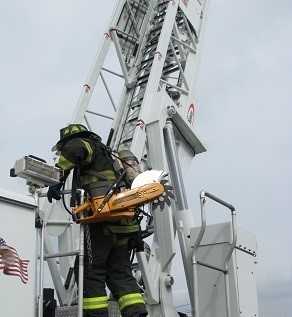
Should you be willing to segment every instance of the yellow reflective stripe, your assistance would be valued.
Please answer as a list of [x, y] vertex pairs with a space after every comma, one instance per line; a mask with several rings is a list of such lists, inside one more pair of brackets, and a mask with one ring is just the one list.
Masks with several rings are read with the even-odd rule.
[[77, 133], [81, 131], [80, 127], [77, 125], [72, 125], [70, 126], [71, 130], [72, 131], [70, 131], [72, 135], [75, 131]]
[[113, 226], [115, 225], [110, 225], [108, 226], [111, 232], [114, 233], [133, 233], [138, 231], [139, 230], [139, 226], [135, 224], [131, 225], [132, 224], [128, 225], [119, 225]]
[[118, 302], [120, 310], [123, 310], [125, 307], [137, 304], [145, 304], [143, 297], [140, 293], [131, 293], [133, 294], [129, 294], [123, 295], [123, 296], [119, 298]]
[[89, 143], [83, 140], [82, 141], [82, 142], [86, 149], [88, 154], [85, 160], [86, 163], [90, 163], [93, 157], [93, 151]]
[[73, 168], [74, 168], [75, 164], [70, 161], [66, 159], [63, 155], [60, 155], [58, 162], [56, 163], [56, 167], [58, 167], [64, 170], [69, 170]]
[[108, 297], [106, 296], [101, 296], [103, 297], [99, 297], [85, 298], [83, 300], [83, 308], [86, 309], [90, 310], [93, 309], [98, 309], [107, 308], [108, 306]]
[[66, 128], [65, 128], [63, 133], [65, 137], [68, 133], [69, 135], [70, 129], [68, 127]]

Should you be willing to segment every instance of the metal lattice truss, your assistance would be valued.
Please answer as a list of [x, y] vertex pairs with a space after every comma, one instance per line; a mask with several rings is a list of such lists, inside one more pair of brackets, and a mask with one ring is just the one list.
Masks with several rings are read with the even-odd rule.
[[[72, 120], [74, 122], [79, 122], [85, 120], [90, 129], [94, 127], [90, 124], [91, 117], [95, 115], [109, 119], [115, 119], [112, 144], [115, 149], [122, 147], [130, 148], [137, 142], [141, 143], [139, 132], [145, 125], [144, 117], [148, 111], [156, 111], [153, 103], [154, 93], [163, 88], [178, 107], [187, 103], [191, 95], [196, 71], [198, 44], [203, 18], [204, 4], [197, 0], [188, 1], [138, 0], [128, 0], [126, 1], [119, 1], [109, 27], [104, 34], [104, 41], [97, 55], [97, 59], [84, 86]], [[110, 109], [92, 109], [91, 100], [94, 90], [100, 90], [97, 85], [104, 86], [109, 101], [114, 111], [119, 111], [114, 115], [109, 114]], [[105, 78], [106, 72], [112, 82], [113, 76], [119, 79], [118, 83], [123, 91], [121, 96], [115, 96], [115, 92], [111, 90], [109, 82]], [[119, 71], [106, 65], [106, 58], [112, 46], [115, 50], [113, 54], [118, 63], [110, 61]], [[145, 149], [141, 150], [135, 153], [140, 157]], [[99, 106], [103, 99], [99, 97]], [[193, 10], [195, 14], [190, 14]]]

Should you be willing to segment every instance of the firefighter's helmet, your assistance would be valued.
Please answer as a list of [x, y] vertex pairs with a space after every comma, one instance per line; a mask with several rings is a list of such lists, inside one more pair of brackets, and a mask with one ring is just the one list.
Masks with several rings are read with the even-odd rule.
[[101, 138], [96, 134], [95, 133], [88, 130], [87, 127], [81, 124], [73, 123], [75, 124], [70, 124], [60, 130], [60, 139], [57, 143], [52, 149], [53, 151], [60, 150], [61, 148], [65, 143], [73, 138], [78, 137], [85, 137], [83, 138], [89, 137], [93, 137], [101, 142]]

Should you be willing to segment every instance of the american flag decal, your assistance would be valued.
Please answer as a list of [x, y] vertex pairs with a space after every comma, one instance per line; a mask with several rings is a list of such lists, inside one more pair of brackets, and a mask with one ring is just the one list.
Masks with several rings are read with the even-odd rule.
[[4, 239], [0, 237], [0, 271], [4, 271], [2, 272], [7, 275], [18, 276], [25, 285], [28, 281], [28, 271], [27, 273], [28, 265], [29, 261], [20, 259], [16, 250], [16, 249], [6, 244], [5, 240]]

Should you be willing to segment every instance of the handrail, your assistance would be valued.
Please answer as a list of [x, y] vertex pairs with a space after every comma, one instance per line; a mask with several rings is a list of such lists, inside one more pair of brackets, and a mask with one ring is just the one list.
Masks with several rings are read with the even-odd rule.
[[198, 248], [202, 240], [205, 233], [206, 227], [206, 212], [204, 207], [206, 202], [206, 198], [208, 198], [224, 206], [229, 209], [231, 213], [232, 223], [232, 241], [230, 250], [227, 255], [224, 264], [225, 265], [228, 263], [231, 257], [233, 251], [236, 245], [237, 239], [236, 213], [236, 211], [235, 207], [231, 204], [227, 202], [208, 192], [202, 191], [200, 193], [201, 216], [201, 228], [197, 238], [194, 244], [194, 249]]
[[[226, 309], [227, 317], [231, 317], [230, 298], [228, 266], [233, 252], [236, 246], [237, 238], [236, 212], [236, 210], [234, 206], [227, 202], [208, 192], [202, 191], [200, 193], [201, 219], [201, 227], [198, 235], [192, 247], [193, 248], [192, 257], [193, 275], [194, 295], [193, 293], [194, 301], [194, 305], [193, 314], [195, 317], [199, 317], [200, 312], [199, 311], [198, 282], [198, 278], [197, 265], [202, 265], [211, 269], [221, 271], [224, 275], [225, 284], [226, 300]], [[209, 264], [203, 263], [197, 260], [196, 256], [196, 252], [200, 245], [204, 236], [206, 229], [206, 213], [205, 209], [206, 197], [224, 206], [229, 209], [231, 213], [232, 223], [232, 241], [230, 245], [230, 248], [224, 261], [224, 270], [218, 268]]]

